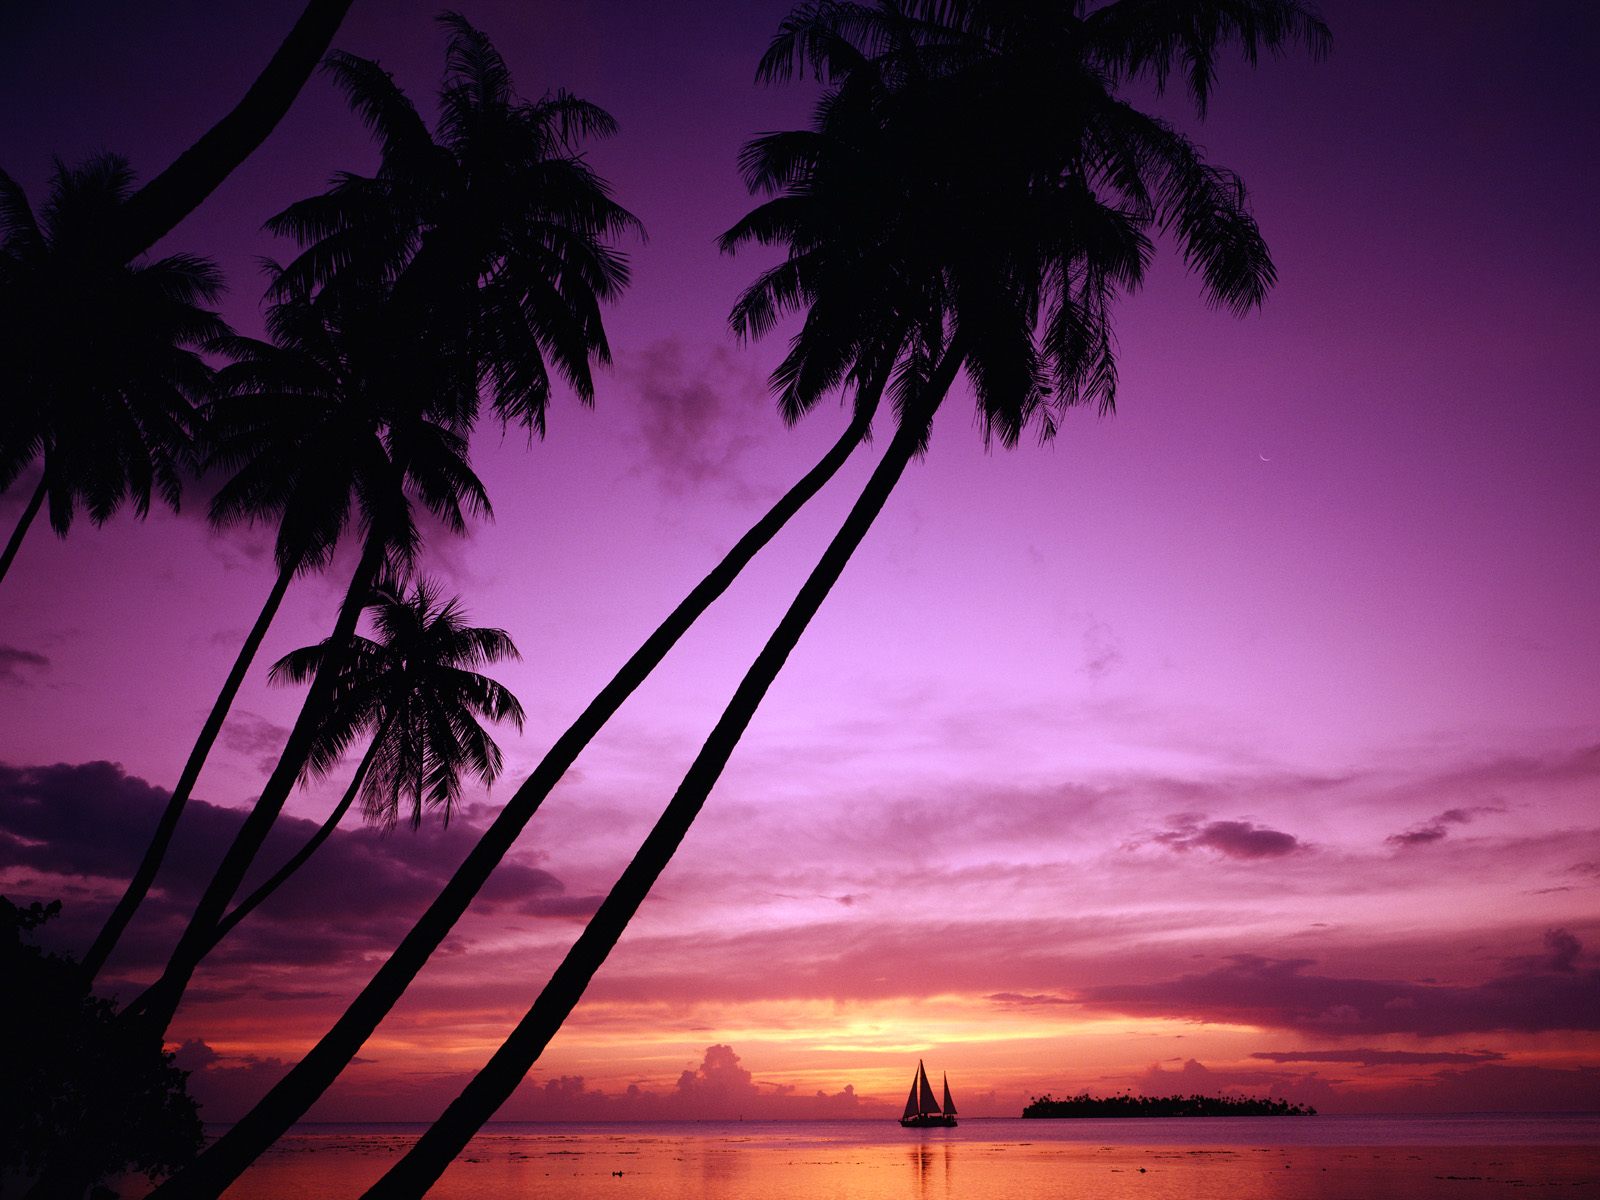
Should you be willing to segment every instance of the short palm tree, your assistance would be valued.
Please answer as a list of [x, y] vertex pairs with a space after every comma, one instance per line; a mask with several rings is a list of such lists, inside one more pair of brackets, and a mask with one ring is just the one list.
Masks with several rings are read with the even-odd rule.
[[[1235, 176], [1206, 162], [1195, 147], [1164, 123], [1133, 110], [1117, 93], [1120, 83], [1146, 72], [1161, 86], [1175, 63], [1189, 64], [1192, 95], [1203, 106], [1219, 47], [1236, 41], [1249, 57], [1301, 41], [1320, 53], [1328, 35], [1319, 17], [1294, 0], [1118, 0], [1101, 8], [1029, 0], [880, 0], [874, 5], [814, 3], [790, 16], [763, 65], [779, 77], [811, 59], [837, 83], [818, 111], [817, 127], [825, 130], [832, 105], [860, 87], [870, 93], [884, 128], [919, 152], [906, 165], [923, 171], [912, 193], [927, 219], [937, 279], [903, 294], [940, 297], [938, 331], [925, 319], [913, 322], [897, 350], [903, 398], [898, 429], [858, 502], [738, 688], [655, 827], [522, 1021], [424, 1137], [365, 1195], [370, 1198], [420, 1197], [519, 1083], [577, 1002], [686, 834], [769, 686], [883, 506], [908, 463], [924, 449], [938, 407], [961, 369], [972, 383], [984, 431], [1010, 444], [1029, 426], [1049, 437], [1059, 408], [1115, 398], [1109, 305], [1141, 280], [1154, 228], [1171, 234], [1215, 302], [1243, 313], [1259, 303], [1273, 280], [1271, 262]], [[777, 179], [804, 184], [814, 158], [776, 163]], [[770, 241], [788, 237], [775, 223]]]
[[[358, 528], [363, 547], [329, 640], [331, 647], [350, 647], [364, 602], [387, 567], [412, 563], [421, 545], [413, 505], [422, 504], [451, 531], [464, 531], [469, 516], [490, 512], [488, 497], [469, 464], [464, 413], [472, 407], [447, 365], [438, 377], [394, 378], [380, 362], [390, 344], [381, 299], [345, 312], [318, 303], [290, 302], [274, 306], [269, 319], [273, 343], [235, 337], [225, 344], [236, 361], [219, 374], [225, 397], [217, 409], [217, 455], [237, 470], [215, 497], [218, 515], [269, 513], [279, 514], [279, 585], [296, 572], [326, 560], [341, 533]], [[136, 1003], [165, 1026], [260, 846], [316, 750], [319, 730], [336, 695], [341, 650], [325, 653], [280, 758], [200, 902], [163, 975]]]
[[[459, 413], [471, 403], [438, 382], [415, 376], [393, 391], [377, 391], [368, 384], [369, 361], [384, 354], [365, 309], [342, 315], [305, 303], [283, 303], [268, 313], [274, 342], [232, 336], [212, 343], [211, 348], [234, 359], [217, 374], [218, 398], [208, 406], [209, 464], [231, 472], [212, 499], [211, 518], [219, 526], [241, 521], [276, 523], [277, 577], [197, 737], [139, 867], [83, 962], [91, 978], [102, 967], [153, 884], [199, 774], [258, 650], [294, 577], [327, 566], [337, 545], [353, 529], [391, 561], [410, 561], [418, 542], [408, 495], [432, 510], [450, 530], [463, 531], [469, 515], [489, 512], [488, 498], [469, 468]], [[351, 581], [347, 594], [358, 599], [370, 585], [372, 568]], [[406, 457], [397, 478], [392, 452], [398, 447]]]
[[[471, 626], [457, 599], [441, 600], [437, 586], [424, 578], [406, 593], [394, 579], [379, 582], [368, 603], [377, 638], [356, 637], [345, 656], [337, 689], [307, 766], [314, 774], [329, 774], [352, 744], [368, 736], [368, 746], [340, 800], [313, 836], [272, 876], [227, 914], [216, 929], [213, 946], [296, 873], [332, 834], [359, 796], [368, 823], [392, 827], [403, 805], [412, 828], [420, 827], [425, 809], [434, 810], [447, 825], [460, 799], [462, 774], [471, 774], [488, 786], [500, 773], [503, 756], [480, 720], [510, 721], [520, 732], [525, 714], [515, 697], [500, 684], [479, 673], [478, 668], [520, 656], [505, 630]], [[274, 681], [310, 684], [334, 649], [328, 641], [287, 654], [271, 669]]]
[[[368, 60], [335, 53], [328, 67], [379, 139], [383, 159], [375, 177], [341, 173], [327, 193], [292, 205], [268, 225], [301, 241], [303, 251], [272, 279], [279, 314], [337, 312], [343, 340], [365, 344], [360, 385], [366, 394], [408, 398], [465, 437], [486, 393], [501, 417], [542, 433], [550, 390], [550, 362], [585, 403], [594, 395], [590, 362], [609, 357], [599, 308], [625, 285], [628, 266], [608, 240], [638, 226], [578, 154], [582, 137], [610, 132], [610, 118], [596, 107], [564, 94], [532, 105], [516, 97], [504, 62], [486, 37], [458, 16], [445, 17], [449, 34], [438, 140], [385, 71]], [[344, 513], [339, 475], [293, 470], [296, 455], [273, 452], [238, 478], [213, 511], [224, 518], [281, 513], [278, 589], [332, 542], [311, 536], [309, 552], [291, 535]], [[179, 814], [233, 697], [226, 684], [185, 770], [141, 870], [97, 945], [101, 963], [149, 887]], [[294, 781], [290, 769], [309, 744], [309, 730], [299, 730], [256, 809], [265, 823], [247, 826], [196, 923], [220, 919], [225, 904]], [[252, 438], [293, 446], [298, 407], [281, 415], [266, 411], [217, 433], [232, 459], [249, 455]], [[441, 465], [451, 456], [425, 437], [401, 451]], [[176, 980], [205, 939], [198, 931], [168, 976]], [[229, 683], [235, 691], [253, 649], [248, 641]], [[257, 352], [249, 370], [269, 373], [280, 368]], [[348, 595], [369, 586], [378, 568], [375, 560]], [[338, 469], [345, 454], [334, 442], [322, 442]], [[293, 478], [299, 501], [287, 499], [284, 480]], [[257, 627], [263, 632], [275, 602], [270, 598]], [[351, 631], [356, 616], [347, 603], [342, 620]], [[392, 489], [364, 489], [363, 503]], [[453, 486], [443, 481], [436, 498], [447, 500]], [[307, 706], [322, 702], [314, 683]]]
[[5, 402], [4, 426], [0, 428], [0, 490], [10, 485], [33, 464], [41, 465], [41, 475], [0, 557], [0, 580], [5, 576], [34, 518], [47, 506], [51, 526], [64, 537], [80, 508], [98, 525], [110, 519], [125, 503], [145, 517], [155, 496], [177, 509], [185, 477], [195, 467], [196, 404], [206, 397], [212, 375], [199, 350], [228, 329], [207, 307], [222, 291], [221, 275], [210, 261], [183, 253], [132, 266], [106, 254], [105, 233], [132, 191], [133, 176], [125, 160], [104, 154], [70, 170], [58, 163], [37, 218], [18, 184], [0, 171], [0, 398]]

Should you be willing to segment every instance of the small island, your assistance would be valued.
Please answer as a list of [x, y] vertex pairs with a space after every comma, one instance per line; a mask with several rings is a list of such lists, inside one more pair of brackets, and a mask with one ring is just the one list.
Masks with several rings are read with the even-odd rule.
[[1215, 1117], [1222, 1116], [1296, 1116], [1315, 1115], [1317, 1109], [1276, 1099], [1215, 1097], [1197, 1095], [1183, 1096], [1149, 1097], [1124, 1094], [1102, 1098], [1092, 1097], [1086, 1092], [1068, 1099], [1056, 1100], [1048, 1094], [1034, 1098], [1021, 1114], [1023, 1118]]

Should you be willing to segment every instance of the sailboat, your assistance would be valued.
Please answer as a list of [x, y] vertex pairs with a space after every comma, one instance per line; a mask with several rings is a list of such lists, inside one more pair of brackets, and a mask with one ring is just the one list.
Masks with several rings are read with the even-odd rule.
[[956, 1127], [956, 1109], [950, 1094], [947, 1074], [943, 1080], [944, 1099], [942, 1107], [935, 1098], [923, 1062], [919, 1060], [918, 1070], [913, 1078], [905, 1110], [900, 1120], [901, 1126], [914, 1128], [931, 1127]]

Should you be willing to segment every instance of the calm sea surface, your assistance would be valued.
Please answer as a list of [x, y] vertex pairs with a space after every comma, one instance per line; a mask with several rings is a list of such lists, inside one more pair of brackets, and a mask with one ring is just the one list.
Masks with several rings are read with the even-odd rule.
[[[1600, 1197], [1600, 1114], [1517, 1116], [1497, 1115], [1076, 1120], [965, 1119], [956, 1129], [902, 1130], [893, 1122], [715, 1122], [624, 1124], [500, 1124], [487, 1127], [432, 1192], [441, 1200], [551, 1198], [703, 1197], [707, 1200], [821, 1200], [828, 1198], [990, 1200], [1472, 1200], [1514, 1196]], [[424, 1129], [419, 1125], [306, 1125], [285, 1138], [227, 1193], [229, 1200], [356, 1198]]]

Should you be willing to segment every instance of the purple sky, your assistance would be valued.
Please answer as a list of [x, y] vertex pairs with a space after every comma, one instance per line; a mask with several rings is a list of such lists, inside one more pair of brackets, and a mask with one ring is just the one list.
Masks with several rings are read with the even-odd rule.
[[[1227, 68], [1198, 141], [1245, 177], [1282, 278], [1262, 313], [1242, 321], [1207, 309], [1169, 254], [1118, 317], [1122, 384], [1115, 418], [1076, 414], [1053, 445], [985, 453], [961, 392], [769, 696], [679, 859], [508, 1115], [863, 1112], [893, 1105], [918, 1055], [966, 1086], [970, 1111], [1014, 1112], [1026, 1094], [1073, 1089], [1268, 1090], [1333, 1108], [1600, 1107], [1600, 695], [1597, 248], [1589, 181], [1600, 145], [1592, 12], [1575, 6], [1328, 5], [1334, 56]], [[426, 568], [517, 641], [524, 661], [496, 669], [530, 712], [524, 736], [505, 731], [507, 782], [472, 804], [495, 805], [655, 622], [842, 428], [831, 405], [786, 431], [763, 389], [782, 339], [741, 348], [725, 330], [727, 308], [767, 257], [720, 258], [712, 240], [748, 207], [733, 157], [750, 134], [803, 122], [813, 88], [755, 89], [753, 65], [788, 4], [497, 3], [464, 10], [498, 42], [525, 95], [564, 86], [612, 110], [623, 131], [590, 157], [650, 232], [632, 251], [636, 283], [607, 319], [616, 359], [590, 412], [558, 395], [543, 444], [486, 428], [473, 449], [498, 517], [465, 539], [433, 538]], [[7, 894], [68, 899], [57, 940], [79, 950], [137, 853], [272, 573], [263, 531], [209, 532], [200, 491], [172, 514], [30, 539], [0, 590], [0, 874]], [[870, 468], [866, 453], [783, 534], [583, 756], [483, 898], [324, 1112], [426, 1118], [500, 1039], [644, 832]], [[294, 18], [296, 3], [14, 5], [0, 47], [0, 163], [38, 198], [51, 161], [116, 149], [152, 175], [236, 99]], [[236, 948], [202, 971], [173, 1031], [220, 1118], [317, 1036], [463, 854], [481, 806], [447, 831], [340, 834], [318, 870], [241, 928]], [[230, 277], [229, 320], [259, 332], [257, 255], [287, 253], [257, 228], [339, 168], [371, 169], [367, 136], [319, 76], [269, 141], [167, 243], [217, 257]], [[187, 847], [112, 974], [147, 976], [236, 811], [258, 791], [299, 699], [256, 671], [202, 780]], [[431, 5], [358, 0], [335, 44], [378, 59], [426, 107], [442, 61]], [[325, 635], [347, 565], [293, 589], [261, 661]], [[344, 781], [338, 776], [290, 804], [295, 819], [319, 819]], [[27, 491], [0, 496], [7, 528]]]

